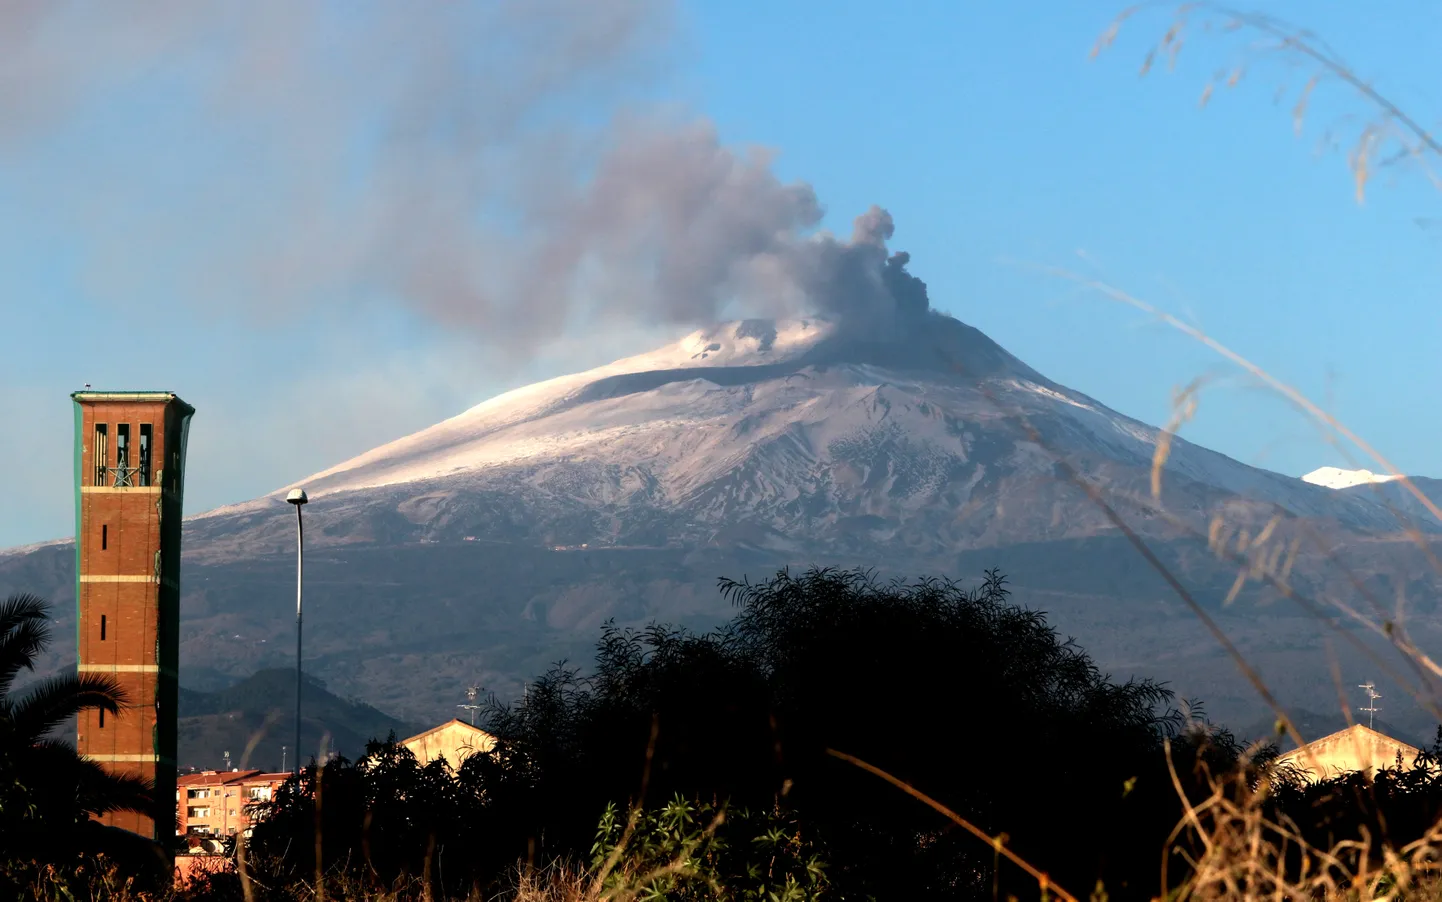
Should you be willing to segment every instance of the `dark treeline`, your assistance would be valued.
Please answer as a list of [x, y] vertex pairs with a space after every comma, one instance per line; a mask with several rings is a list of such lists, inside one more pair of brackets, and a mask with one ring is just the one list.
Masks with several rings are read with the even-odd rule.
[[[1321, 849], [1366, 829], [1399, 845], [1423, 835], [1442, 811], [1434, 748], [1415, 764], [1370, 780], [1356, 775], [1309, 786], [1273, 765], [1275, 747], [1245, 750], [1224, 730], [1197, 724], [1164, 687], [1145, 680], [1114, 681], [1036, 613], [1009, 604], [1003, 577], [991, 572], [975, 590], [939, 580], [879, 584], [862, 571], [811, 571], [754, 584], [722, 581], [738, 612], [726, 627], [704, 635], [657, 625], [639, 632], [606, 627], [588, 669], [559, 665], [532, 684], [523, 702], [486, 712], [499, 746], [452, 771], [443, 761], [423, 767], [393, 740], [371, 743], [362, 759], [312, 766], [268, 804], [243, 853], [254, 899], [279, 899], [317, 874], [379, 888], [420, 879], [441, 895], [494, 897], [514, 887], [518, 864], [564, 862], [594, 870], [616, 844], [628, 811], [641, 805], [647, 860], [658, 861], [702, 835], [709, 883], [693, 895], [674, 887], [663, 898], [717, 898], [716, 885], [730, 887], [728, 898], [862, 899], [1037, 897], [1038, 883], [986, 843], [884, 780], [831, 753], [839, 752], [878, 767], [941, 803], [1084, 899], [1101, 886], [1113, 900], [1159, 895], [1163, 855], [1184, 811], [1177, 787], [1194, 800], [1206, 798], [1222, 775], [1224, 791], [1246, 797], [1266, 774], [1265, 815], [1290, 822]], [[241, 885], [233, 872], [192, 892], [193, 899], [240, 899]], [[1169, 861], [1170, 882], [1185, 880], [1190, 839], [1183, 833]], [[24, 835], [26, 818], [7, 802], [0, 812], [6, 836]]]
[[[1100, 879], [1113, 895], [1155, 895], [1161, 845], [1181, 814], [1161, 750], [1169, 739], [1184, 760], [1204, 748], [1225, 769], [1239, 752], [1225, 735], [1188, 731], [1169, 691], [1147, 680], [1111, 681], [1074, 643], [1060, 638], [1040, 615], [1009, 604], [1003, 578], [994, 572], [974, 591], [940, 580], [881, 584], [862, 572], [813, 571], [756, 584], [722, 582], [739, 613], [727, 627], [706, 635], [657, 626], [638, 632], [606, 628], [589, 672], [560, 665], [532, 684], [523, 704], [492, 707], [487, 725], [501, 740], [495, 753], [470, 759], [453, 780], [437, 765], [423, 770], [380, 743], [371, 763], [331, 763], [321, 788], [325, 867], [369, 860], [379, 880], [426, 868], [453, 893], [496, 883], [517, 860], [587, 859], [606, 804], [658, 804], [674, 797], [782, 814], [825, 855], [832, 890], [853, 898], [962, 898], [992, 894], [994, 879], [1008, 892], [1035, 894], [1035, 884], [976, 838], [881, 779], [827, 753], [834, 749], [880, 768], [935, 798], [1075, 890], [1087, 895]], [[258, 859], [285, 853], [298, 876], [315, 872], [310, 782], [280, 799], [250, 845]]]

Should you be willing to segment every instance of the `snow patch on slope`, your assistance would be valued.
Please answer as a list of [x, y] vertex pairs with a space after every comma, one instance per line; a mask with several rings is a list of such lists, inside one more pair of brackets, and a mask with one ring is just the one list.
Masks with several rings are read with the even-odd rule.
[[1302, 477], [1304, 482], [1333, 489], [1344, 489], [1360, 485], [1390, 482], [1403, 477], [1395, 475], [1376, 474], [1366, 469], [1350, 470], [1327, 466], [1316, 469]]

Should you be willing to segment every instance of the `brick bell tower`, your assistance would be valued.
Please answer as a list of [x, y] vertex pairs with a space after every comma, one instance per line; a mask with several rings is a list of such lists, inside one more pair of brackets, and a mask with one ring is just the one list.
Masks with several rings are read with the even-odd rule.
[[186, 440], [193, 409], [171, 392], [99, 392], [86, 390], [72, 394], [75, 405], [76, 544], [79, 672], [112, 676], [128, 695], [128, 705], [117, 716], [88, 711], [77, 722], [77, 750], [110, 770], [155, 780], [157, 809], [149, 816], [125, 811], [104, 816], [101, 821], [168, 843], [175, 833], [176, 723], [182, 494]]

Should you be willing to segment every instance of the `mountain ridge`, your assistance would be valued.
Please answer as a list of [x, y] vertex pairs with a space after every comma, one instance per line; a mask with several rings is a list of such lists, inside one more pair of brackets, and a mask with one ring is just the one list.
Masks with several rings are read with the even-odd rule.
[[[181, 688], [178, 697], [178, 765], [203, 769], [223, 768], [227, 751], [233, 766], [282, 770], [282, 746], [286, 747], [290, 764], [294, 764], [295, 669], [264, 669], [212, 692]], [[301, 755], [319, 755], [322, 748], [355, 758], [371, 739], [384, 739], [393, 731], [402, 739], [419, 731], [361, 701], [344, 699], [328, 691], [325, 682], [306, 674], [302, 696]]]
[[[937, 313], [874, 340], [822, 320], [740, 321], [703, 329], [654, 351], [514, 390], [293, 484], [307, 488], [307, 669], [416, 723], [447, 713], [463, 687], [478, 682], [506, 691], [561, 656], [583, 660], [602, 620], [715, 624], [730, 613], [713, 589], [718, 576], [761, 576], [787, 565], [869, 566], [892, 574], [969, 576], [1005, 561], [1023, 604], [1045, 607], [1108, 667], [1200, 685], [1216, 713], [1235, 701], [1238, 723], [1257, 717], [1231, 674], [1193, 636], [1166, 584], [1140, 561], [1109, 519], [1058, 462], [1102, 490], [1138, 537], [1262, 654], [1285, 657], [1322, 638], [1292, 619], [1282, 646], [1267, 631], [1283, 614], [1265, 609], [1255, 587], [1224, 605], [1237, 565], [1217, 558], [1217, 543], [1264, 563], [1288, 552], [1295, 589], [1318, 598], [1355, 592], [1359, 583], [1379, 597], [1433, 597], [1437, 584], [1414, 545], [1401, 540], [1391, 500], [1374, 492], [1327, 488], [1242, 464], [1177, 437], [1171, 441], [1159, 499], [1152, 497], [1151, 472], [1159, 431], [1044, 377], [974, 328]], [[294, 515], [282, 499], [288, 488], [187, 518], [182, 583], [182, 662], [233, 676], [283, 664], [294, 596]], [[64, 547], [54, 545], [0, 558], [0, 586], [38, 582], [66, 594]], [[1442, 536], [1442, 525], [1424, 511], [1413, 516], [1426, 542]], [[1305, 696], [1309, 665], [1284, 672], [1312, 707], [1328, 702]]]

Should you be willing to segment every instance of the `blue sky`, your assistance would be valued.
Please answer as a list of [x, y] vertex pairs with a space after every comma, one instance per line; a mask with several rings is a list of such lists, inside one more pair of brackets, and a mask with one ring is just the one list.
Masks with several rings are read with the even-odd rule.
[[[708, 117], [726, 145], [772, 147], [779, 178], [811, 183], [837, 233], [874, 202], [896, 217], [895, 249], [909, 250], [936, 306], [978, 327], [1046, 375], [1152, 424], [1168, 419], [1172, 389], [1203, 373], [1229, 374], [1214, 355], [1132, 310], [1088, 294], [1028, 264], [1057, 265], [1100, 277], [1189, 320], [1327, 405], [1407, 472], [1442, 476], [1434, 396], [1439, 379], [1438, 231], [1417, 224], [1434, 215], [1437, 193], [1414, 166], [1379, 176], [1358, 205], [1343, 151], [1317, 150], [1327, 126], [1355, 138], [1367, 109], [1338, 84], [1320, 86], [1301, 137], [1293, 134], [1290, 105], [1312, 70], [1262, 63], [1200, 110], [1197, 101], [1209, 76], [1237, 60], [1236, 37], [1190, 35], [1174, 70], [1137, 77], [1143, 54], [1169, 21], [1165, 8], [1125, 24], [1114, 47], [1094, 61], [1087, 53], [1120, 5], [1045, 3], [686, 3], [672, 33], [646, 52], [663, 60], [614, 90], [586, 83], [547, 115], [585, 120], [612, 106], [665, 103], [682, 118]], [[366, 206], [375, 140], [362, 129], [327, 132], [339, 119], [268, 118], [255, 112], [270, 97], [285, 105], [286, 79], [244, 87], [248, 106], [197, 94], [195, 86], [285, 72], [269, 64], [217, 72], [221, 54], [207, 31], [175, 28], [151, 58], [142, 40], [109, 56], [93, 52], [95, 21], [61, 17], [28, 50], [25, 84], [0, 82], [0, 111], [11, 114], [35, 94], [61, 98], [22, 130], [0, 135], [0, 406], [8, 426], [0, 443], [12, 489], [0, 525], [0, 547], [70, 534], [70, 392], [85, 382], [107, 387], [175, 389], [196, 406], [187, 510], [251, 498], [526, 382], [631, 354], [668, 335], [663, 325], [612, 321], [601, 331], [557, 324], [541, 344], [508, 354], [490, 330], [416, 303], [336, 233]], [[1442, 108], [1428, 65], [1442, 32], [1436, 7], [1395, 2], [1384, 18], [1349, 4], [1272, 3], [1263, 8], [1323, 34], [1362, 74], [1429, 123]], [[1209, 388], [1183, 436], [1238, 459], [1293, 475], [1347, 461], [1284, 403], [1234, 377]], [[367, 72], [337, 47], [366, 23], [324, 5], [290, 51], [339, 83], [375, 77], [383, 104], [386, 72]], [[285, 256], [294, 247], [325, 249], [331, 278], [311, 277], [308, 259]], [[429, 166], [453, 163], [443, 129], [423, 144]], [[276, 269], [257, 275], [224, 251], [233, 242]], [[275, 145], [273, 129], [301, 129], [304, 139]], [[348, 92], [364, 124], [368, 93]], [[296, 153], [312, 176], [290, 179]], [[403, 46], [381, 59], [412, 60]], [[422, 43], [431, 30], [399, 31]]]

